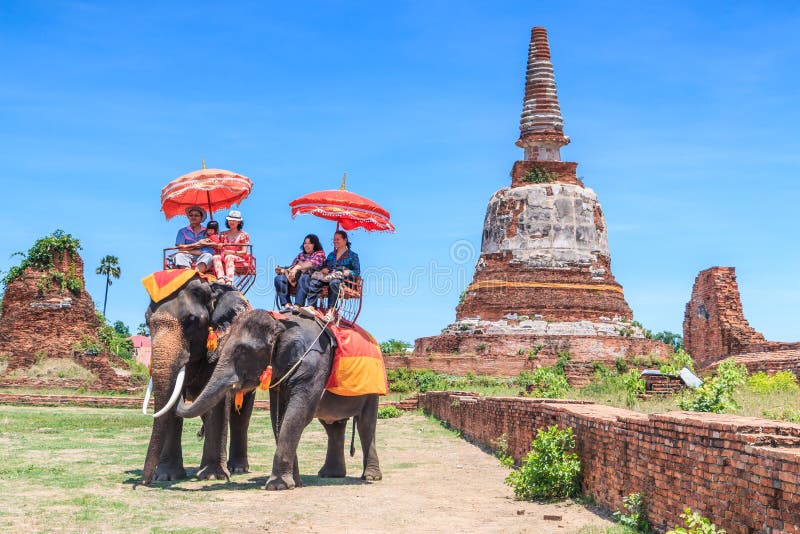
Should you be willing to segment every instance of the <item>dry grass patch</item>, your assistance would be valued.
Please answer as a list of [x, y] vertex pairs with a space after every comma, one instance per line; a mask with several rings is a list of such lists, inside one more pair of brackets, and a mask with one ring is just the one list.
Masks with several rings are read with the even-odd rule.
[[87, 369], [70, 359], [64, 358], [42, 358], [29, 368], [23, 369], [18, 369], [6, 376], [13, 378], [29, 378], [33, 379], [64, 378], [85, 380], [89, 383], [93, 382], [99, 378], [96, 375]]

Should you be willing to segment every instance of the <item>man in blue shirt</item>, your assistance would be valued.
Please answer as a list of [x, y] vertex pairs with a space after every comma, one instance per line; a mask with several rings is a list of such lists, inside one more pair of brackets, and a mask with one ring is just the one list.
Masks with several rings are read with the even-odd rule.
[[190, 268], [194, 260], [197, 269], [201, 273], [205, 272], [212, 263], [213, 249], [207, 246], [201, 246], [207, 243], [206, 228], [202, 225], [206, 217], [205, 211], [200, 206], [192, 206], [185, 211], [189, 220], [189, 225], [179, 230], [176, 239], [175, 244], [179, 250], [174, 257], [176, 266], [182, 268]]

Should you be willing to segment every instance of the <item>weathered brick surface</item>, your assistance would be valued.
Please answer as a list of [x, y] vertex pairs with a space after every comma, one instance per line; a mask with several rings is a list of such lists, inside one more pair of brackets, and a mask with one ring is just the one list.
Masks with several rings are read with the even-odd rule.
[[767, 362], [773, 358], [772, 352], [800, 349], [800, 343], [784, 343], [767, 341], [762, 334], [751, 327], [744, 316], [734, 267], [713, 267], [700, 272], [697, 276], [693, 287], [691, 299], [686, 305], [683, 331], [686, 350], [691, 354], [700, 368], [704, 368], [731, 356], [751, 354], [747, 361], [755, 370], [758, 366], [755, 360], [762, 359], [766, 361], [761, 366], [772, 369], [779, 364]]
[[732, 533], [772, 532], [800, 532], [800, 426], [761, 419], [686, 412], [675, 412], [648, 415], [590, 403], [520, 398], [481, 398], [472, 394], [435, 392], [422, 395], [420, 401], [425, 410], [461, 431], [466, 438], [491, 447], [498, 437], [505, 435], [510, 453], [518, 462], [526, 455], [537, 430], [552, 425], [574, 428], [583, 473], [582, 490], [608, 510], [622, 510], [622, 497], [634, 492], [644, 492], [648, 501], [648, 517], [660, 531], [682, 522], [679, 515], [687, 505]]
[[[790, 370], [800, 378], [800, 348], [798, 349], [791, 349], [750, 353], [734, 356], [733, 358], [736, 362], [744, 365], [751, 374], [760, 371], [773, 376], [778, 371]], [[708, 367], [709, 371], [715, 369], [719, 362], [716, 362]]]
[[663, 396], [674, 395], [687, 387], [680, 378], [667, 375], [647, 375], [643, 377], [645, 384], [645, 392], [639, 395], [640, 398], [648, 398], [654, 396]]
[[[8, 371], [33, 366], [36, 353], [44, 351], [52, 356], [71, 357], [73, 346], [87, 336], [97, 341], [96, 329], [101, 325], [95, 313], [93, 301], [84, 288], [76, 295], [67, 290], [63, 291], [54, 282], [49, 289], [40, 290], [36, 284], [45, 273], [28, 268], [22, 276], [8, 284], [4, 295], [2, 313], [0, 317], [0, 352], [10, 354]], [[71, 271], [83, 281], [83, 263], [80, 256], [66, 256], [55, 263], [55, 270], [66, 273]]]
[[[8, 284], [3, 300], [2, 314], [0, 318], [0, 353], [9, 354], [7, 374], [19, 369], [29, 368], [36, 362], [36, 353], [47, 353], [48, 357], [59, 358], [70, 358], [95, 373], [99, 380], [93, 383], [82, 385], [95, 390], [126, 390], [135, 386], [129, 377], [115, 371], [113, 363], [119, 368], [127, 367], [110, 353], [91, 356], [75, 353], [72, 347], [87, 337], [97, 343], [97, 329], [101, 326], [90, 295], [82, 288], [77, 295], [67, 290], [63, 290], [54, 282], [42, 289], [36, 285], [45, 273], [28, 268], [22, 276]], [[84, 287], [83, 262], [79, 255], [71, 256], [67, 254], [55, 260], [53, 269], [62, 273], [78, 276]], [[19, 383], [31, 387], [37, 387], [37, 380], [11, 379], [11, 383]], [[69, 387], [57, 380], [48, 381], [51, 387]]]

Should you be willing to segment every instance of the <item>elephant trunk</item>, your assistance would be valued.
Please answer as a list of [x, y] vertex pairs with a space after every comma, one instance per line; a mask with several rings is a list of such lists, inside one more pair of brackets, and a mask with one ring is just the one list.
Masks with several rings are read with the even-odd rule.
[[218, 365], [209, 381], [200, 394], [189, 406], [182, 398], [176, 408], [176, 413], [179, 417], [188, 418], [196, 417], [204, 414], [220, 402], [231, 389], [236, 387], [239, 382], [239, 378], [231, 368]]

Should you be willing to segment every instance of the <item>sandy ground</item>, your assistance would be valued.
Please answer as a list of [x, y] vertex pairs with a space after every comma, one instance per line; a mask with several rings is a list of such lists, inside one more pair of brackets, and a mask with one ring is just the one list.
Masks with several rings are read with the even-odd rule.
[[[266, 472], [235, 476], [230, 484], [189, 481], [168, 487], [140, 487], [135, 489], [159, 500], [168, 499], [173, 491], [214, 491], [213, 507], [208, 503], [186, 510], [186, 515], [170, 526], [162, 523], [161, 527], [202, 526], [219, 529], [225, 532], [248, 531], [275, 532], [327, 532], [350, 533], [375, 532], [562, 532], [573, 532], [585, 526], [595, 526], [600, 531], [614, 523], [583, 506], [573, 503], [543, 504], [515, 501], [511, 488], [503, 483], [508, 471], [493, 457], [419, 415], [405, 415], [401, 433], [390, 429], [399, 420], [381, 420], [379, 430], [378, 449], [382, 464], [383, 481], [364, 484], [360, 479], [360, 449], [348, 463], [348, 478], [335, 480], [320, 479], [313, 475], [321, 465], [322, 458], [299, 458], [305, 487], [283, 492], [268, 492], [261, 489], [266, 481]], [[307, 429], [303, 439], [322, 439], [324, 432], [315, 421]], [[547, 516], [559, 516], [559, 520], [543, 519]]]

